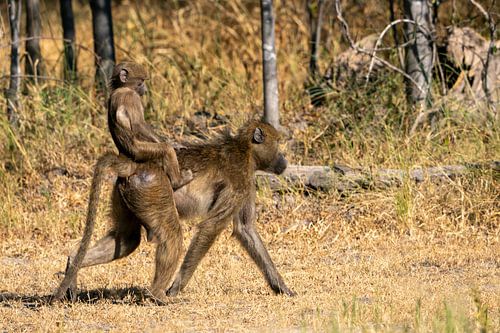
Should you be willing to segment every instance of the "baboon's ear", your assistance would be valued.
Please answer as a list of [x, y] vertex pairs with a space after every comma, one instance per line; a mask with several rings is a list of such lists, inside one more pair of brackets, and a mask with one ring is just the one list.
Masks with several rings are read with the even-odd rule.
[[257, 127], [254, 132], [253, 137], [253, 141], [260, 144], [264, 142], [264, 133], [262, 129], [258, 127]]
[[121, 69], [120, 72], [119, 77], [121, 82], [123, 83], [127, 82], [128, 78], [128, 71], [125, 69]]

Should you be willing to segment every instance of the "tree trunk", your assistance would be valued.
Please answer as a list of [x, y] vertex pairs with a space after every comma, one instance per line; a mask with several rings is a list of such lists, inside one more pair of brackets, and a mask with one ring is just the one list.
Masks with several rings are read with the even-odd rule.
[[321, 30], [324, 4], [324, 0], [317, 0], [316, 6], [313, 4], [313, 0], [307, 0], [307, 7], [309, 19], [311, 36], [310, 40], [311, 54], [309, 65], [309, 74], [312, 79], [317, 79], [319, 69], [318, 64], [318, 55], [321, 38]]
[[264, 121], [279, 129], [279, 115], [277, 67], [276, 62], [274, 18], [272, 0], [261, 0], [261, 15], [262, 37], [263, 72], [264, 96]]
[[26, 0], [26, 35], [27, 33], [26, 48], [27, 56], [25, 62], [25, 70], [27, 75], [29, 75], [30, 81], [37, 82], [38, 80], [38, 76], [43, 75], [43, 63], [40, 48], [41, 24], [40, 9], [39, 0]]
[[[394, 0], [390, 0], [389, 2], [390, 18], [390, 22], [394, 22], [396, 19], [395, 17]], [[398, 31], [397, 32], [397, 27], [398, 26], [394, 25], [390, 28], [392, 29], [395, 46], [397, 47], [400, 45]], [[405, 63], [404, 60], [404, 56], [403, 51], [401, 48], [397, 48], [398, 59], [400, 64], [401, 68], [403, 68]]]
[[414, 79], [418, 86], [407, 80], [407, 94], [409, 101], [421, 108], [430, 104], [430, 87], [432, 75], [433, 57], [433, 43], [431, 34], [432, 30], [431, 16], [427, 0], [404, 0], [404, 15], [406, 19], [410, 19], [416, 22], [417, 26], [413, 24], [405, 24], [405, 36], [407, 40], [416, 40], [408, 46], [406, 50], [406, 72]]
[[75, 35], [74, 14], [73, 16], [72, 0], [60, 0], [60, 8], [63, 31], [63, 39], [65, 59], [64, 66], [64, 74], [65, 80], [72, 81], [76, 80], [77, 76], [76, 58]]
[[105, 90], [108, 85], [109, 78], [111, 77], [112, 72], [115, 61], [115, 55], [111, 9], [111, 0], [90, 0], [92, 15], [94, 42], [94, 48], [96, 55], [96, 80], [98, 87], [98, 89]]
[[20, 84], [20, 70], [19, 47], [20, 18], [21, 16], [21, 0], [9, 0], [8, 2], [9, 20], [11, 32], [11, 54], [10, 79], [9, 88], [5, 90], [5, 95], [7, 102], [7, 115], [9, 123], [14, 126], [17, 126], [19, 116], [17, 110], [18, 112], [19, 105], [18, 96]]

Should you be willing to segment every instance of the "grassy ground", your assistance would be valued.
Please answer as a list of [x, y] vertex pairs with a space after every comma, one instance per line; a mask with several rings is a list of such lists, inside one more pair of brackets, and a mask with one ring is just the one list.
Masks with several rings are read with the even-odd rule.
[[[45, 81], [27, 88], [23, 96], [20, 129], [11, 132], [3, 112], [0, 116], [0, 181], [0, 329], [7, 331], [372, 331], [496, 332], [500, 330], [500, 186], [498, 172], [474, 171], [462, 178], [416, 184], [408, 181], [396, 188], [348, 193], [305, 193], [299, 188], [280, 195], [260, 188], [257, 201], [258, 227], [281, 274], [298, 296], [293, 298], [272, 295], [259, 272], [227, 230], [205, 258], [185, 291], [161, 308], [142, 300], [153, 274], [153, 246], [144, 242], [136, 253], [116, 263], [83, 270], [80, 275], [80, 301], [73, 305], [48, 306], [43, 303], [59, 284], [67, 253], [77, 245], [82, 231], [93, 161], [100, 153], [113, 147], [107, 129], [103, 100], [93, 92], [93, 64], [89, 8], [76, 2], [77, 38], [81, 46], [79, 56], [79, 82], [73, 87], [58, 81]], [[434, 124], [411, 135], [407, 134], [416, 116], [406, 105], [402, 79], [391, 74], [366, 87], [343, 88], [329, 94], [327, 102], [322, 108], [311, 109], [304, 87], [308, 58], [307, 23], [303, 6], [297, 1], [285, 6], [277, 4], [277, 39], [282, 123], [289, 131], [283, 146], [291, 163], [331, 165], [337, 162], [355, 167], [409, 169], [414, 167], [500, 160], [499, 124], [481, 104], [439, 98], [443, 105]], [[130, 57], [147, 65], [151, 73], [150, 93], [147, 99], [147, 119], [161, 132], [173, 139], [192, 139], [191, 133], [201, 131], [210, 135], [223, 127], [218, 121], [200, 119], [194, 112], [203, 111], [224, 116], [233, 129], [261, 109], [261, 93], [259, 7], [239, 1], [223, 4], [201, 1], [180, 9], [135, 7], [134, 2], [125, 1], [113, 9], [118, 60]], [[359, 35], [381, 30], [386, 20], [385, 10], [352, 6], [345, 11]], [[42, 44], [48, 76], [60, 77], [62, 48], [59, 40], [44, 40]], [[45, 37], [61, 37], [56, 6], [42, 4]], [[344, 49], [337, 28], [332, 28], [327, 46], [331, 55]], [[0, 75], [8, 74], [8, 48], [0, 48]], [[104, 234], [106, 211], [101, 209], [96, 236]], [[184, 225], [186, 246], [196, 224], [187, 221]], [[371, 14], [368, 27], [355, 14], [362, 11]], [[5, 12], [2, 6], [2, 31], [7, 32]], [[326, 50], [322, 55], [323, 67], [330, 61]], [[1, 46], [8, 42], [7, 35], [2, 33]], [[0, 109], [5, 111], [5, 100], [0, 100]]]

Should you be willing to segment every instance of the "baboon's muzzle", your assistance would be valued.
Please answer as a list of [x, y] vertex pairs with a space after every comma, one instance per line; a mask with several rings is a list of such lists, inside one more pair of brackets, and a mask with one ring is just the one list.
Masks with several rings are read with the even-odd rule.
[[278, 175], [282, 174], [285, 170], [287, 166], [288, 163], [283, 154], [279, 153], [278, 157], [273, 163], [270, 171]]

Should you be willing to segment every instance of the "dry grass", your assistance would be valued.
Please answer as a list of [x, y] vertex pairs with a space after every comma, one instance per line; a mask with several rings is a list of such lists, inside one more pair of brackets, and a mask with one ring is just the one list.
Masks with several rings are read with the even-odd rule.
[[[22, 98], [21, 129], [11, 132], [4, 115], [0, 115], [1, 131], [0, 180], [0, 329], [7, 331], [372, 331], [496, 332], [500, 330], [500, 188], [498, 172], [474, 172], [462, 178], [443, 180], [440, 184], [407, 182], [398, 188], [350, 193], [304, 193], [301, 188], [279, 195], [260, 188], [258, 199], [258, 228], [286, 282], [299, 294], [293, 298], [272, 295], [254, 264], [226, 231], [198, 268], [186, 291], [163, 308], [143, 302], [142, 295], [153, 274], [153, 247], [145, 242], [134, 255], [112, 264], [83, 270], [80, 277], [81, 301], [74, 305], [46, 306], [43, 302], [60, 281], [66, 254], [78, 243], [84, 218], [93, 159], [112, 145], [107, 132], [105, 109], [93, 90], [93, 61], [91, 53], [81, 48], [78, 66], [80, 78], [77, 88], [53, 80], [30, 87]], [[482, 106], [447, 100], [436, 123], [411, 137], [407, 133], [415, 117], [405, 104], [402, 80], [390, 75], [373, 86], [332, 93], [325, 107], [312, 110], [303, 88], [307, 73], [307, 25], [303, 5], [297, 1], [277, 6], [280, 91], [283, 124], [291, 131], [284, 148], [292, 163], [332, 165], [338, 163], [364, 167], [409, 169], [413, 167], [500, 160], [499, 121], [489, 119]], [[113, 8], [118, 59], [131, 57], [148, 65], [152, 76], [147, 108], [149, 121], [171, 138], [189, 138], [189, 122], [196, 111], [205, 110], [227, 116], [233, 128], [261, 108], [259, 7], [244, 1], [225, 3], [202, 1], [180, 9], [135, 7], [135, 2], [123, 1], [121, 6]], [[345, 9], [359, 35], [379, 30], [386, 20], [385, 13], [371, 2], [362, 9], [373, 16], [368, 27], [355, 15], [360, 9], [354, 5]], [[78, 43], [92, 50], [89, 8], [75, 1]], [[61, 77], [61, 42], [46, 40], [42, 43], [49, 76]], [[56, 5], [43, 4], [44, 36], [61, 37]], [[327, 50], [334, 53], [342, 49], [338, 29], [332, 29]], [[8, 49], [0, 47], [0, 75], [8, 74]], [[97, 235], [105, 231], [105, 211], [101, 209]], [[185, 245], [193, 231], [194, 223], [185, 223]], [[2, 29], [7, 33], [5, 5], [1, 5]], [[8, 37], [1, 34], [1, 46], [8, 42]], [[0, 109], [5, 110], [5, 101], [0, 99]], [[325, 51], [323, 66], [329, 62]]]

